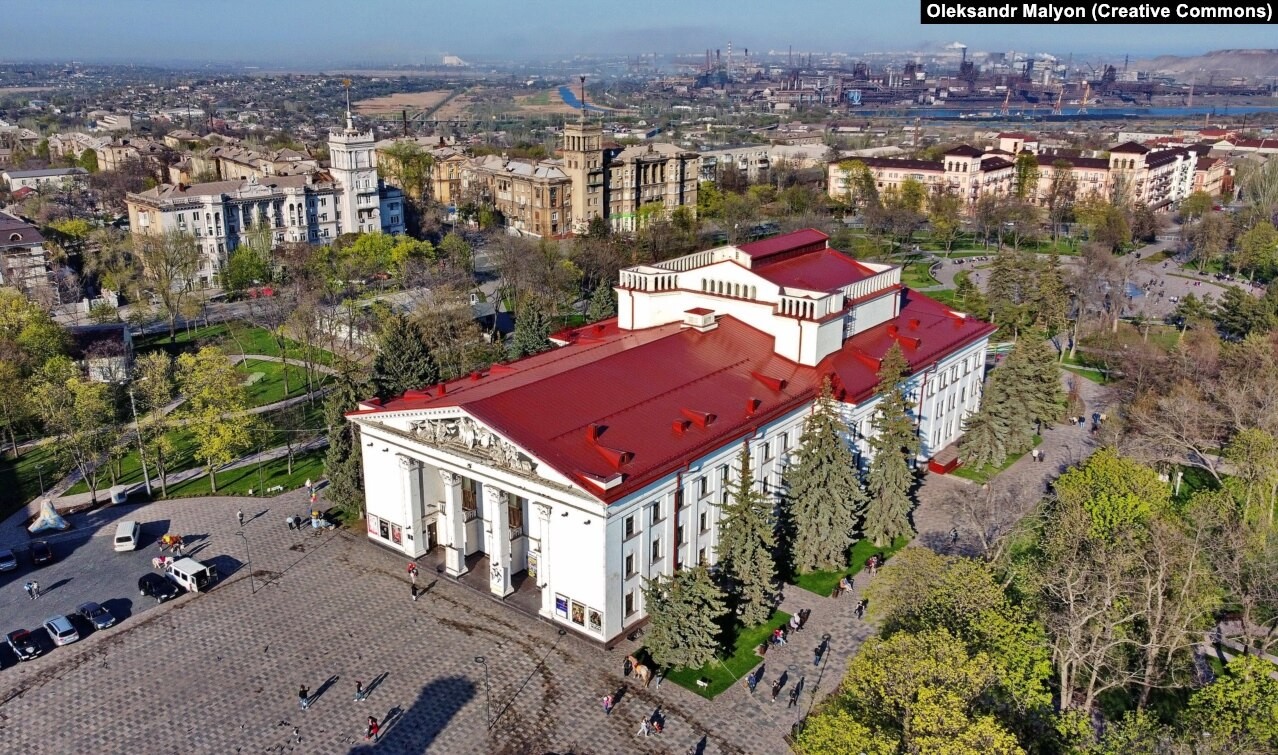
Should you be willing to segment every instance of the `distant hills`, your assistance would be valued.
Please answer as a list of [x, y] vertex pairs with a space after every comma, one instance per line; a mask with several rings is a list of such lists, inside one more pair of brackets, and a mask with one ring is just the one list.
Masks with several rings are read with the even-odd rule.
[[1204, 84], [1213, 74], [1218, 84], [1224, 79], [1239, 76], [1255, 80], [1278, 77], [1278, 50], [1268, 49], [1226, 49], [1195, 56], [1161, 56], [1138, 64], [1140, 68], [1155, 72], [1174, 75], [1178, 80], [1187, 83], [1192, 77]]

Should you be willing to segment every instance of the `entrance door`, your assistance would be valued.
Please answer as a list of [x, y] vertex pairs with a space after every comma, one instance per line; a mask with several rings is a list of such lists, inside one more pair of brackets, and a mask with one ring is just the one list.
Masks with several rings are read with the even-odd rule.
[[432, 521], [427, 525], [426, 532], [427, 541], [424, 548], [428, 551], [438, 543], [437, 528], [437, 521]]

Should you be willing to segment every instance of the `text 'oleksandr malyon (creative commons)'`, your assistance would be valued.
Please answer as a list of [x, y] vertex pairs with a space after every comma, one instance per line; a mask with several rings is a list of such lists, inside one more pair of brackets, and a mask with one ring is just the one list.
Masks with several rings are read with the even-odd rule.
[[1105, 2], [1052, 4], [975, 1], [963, 2], [932, 2], [921, 0], [921, 23], [926, 24], [1000, 23], [1015, 24], [1049, 23], [1054, 24], [1166, 24], [1239, 23], [1252, 24], [1273, 22], [1273, 2], [1232, 2], [1228, 0], [1197, 0], [1193, 2], [1169, 2], [1109, 3]]

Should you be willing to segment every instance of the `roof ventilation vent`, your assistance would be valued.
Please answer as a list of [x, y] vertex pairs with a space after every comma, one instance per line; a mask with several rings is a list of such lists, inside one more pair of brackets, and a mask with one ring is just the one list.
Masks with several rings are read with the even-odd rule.
[[698, 307], [684, 311], [683, 328], [691, 328], [700, 332], [707, 332], [716, 328], [717, 325], [713, 310]]
[[677, 419], [672, 422], [672, 430], [677, 435], [683, 435], [690, 427], [692, 423], [687, 419]]
[[761, 404], [761, 400], [752, 397], [746, 401], [746, 415], [753, 416]]
[[681, 408], [680, 413], [700, 428], [704, 429], [715, 421], [716, 415], [710, 413], [693, 410], [686, 408]]

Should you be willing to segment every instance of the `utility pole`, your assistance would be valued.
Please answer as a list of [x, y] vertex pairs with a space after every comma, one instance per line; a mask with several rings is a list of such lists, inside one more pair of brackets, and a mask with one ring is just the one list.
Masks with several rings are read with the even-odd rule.
[[149, 499], [152, 495], [152, 488], [145, 456], [145, 449], [141, 434], [133, 389], [130, 384], [127, 389], [130, 397], [130, 402], [134, 420], [135, 428], [135, 433], [137, 437], [140, 459], [144, 475], [145, 489]]

